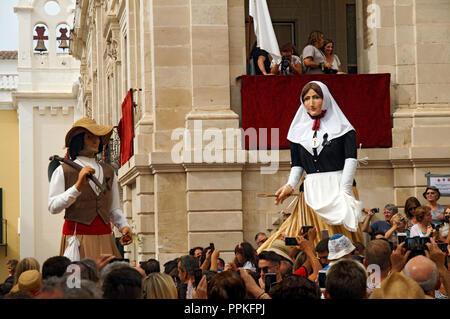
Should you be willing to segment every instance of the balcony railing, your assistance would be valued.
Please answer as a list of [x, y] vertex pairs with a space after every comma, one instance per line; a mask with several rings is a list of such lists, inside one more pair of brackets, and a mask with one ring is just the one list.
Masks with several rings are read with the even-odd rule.
[[16, 74], [0, 74], [0, 90], [13, 90], [17, 89], [18, 85], [18, 75]]

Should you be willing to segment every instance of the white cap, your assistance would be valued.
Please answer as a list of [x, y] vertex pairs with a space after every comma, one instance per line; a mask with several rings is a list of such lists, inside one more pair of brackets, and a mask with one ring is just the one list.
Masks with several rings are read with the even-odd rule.
[[355, 250], [355, 248], [356, 248], [346, 236], [342, 234], [334, 234], [330, 239], [328, 243], [328, 249], [329, 251], [328, 260], [337, 260], [348, 254], [349, 254]]

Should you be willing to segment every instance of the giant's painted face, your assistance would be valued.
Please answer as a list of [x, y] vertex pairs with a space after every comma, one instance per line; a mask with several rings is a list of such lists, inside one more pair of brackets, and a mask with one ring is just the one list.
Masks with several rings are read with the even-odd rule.
[[98, 153], [100, 142], [100, 137], [93, 134], [87, 131], [86, 130], [84, 137], [84, 147], [82, 151], [81, 150], [80, 155], [92, 156]]
[[316, 116], [320, 115], [322, 111], [323, 99], [317, 92], [312, 89], [311, 89], [304, 95], [303, 100], [303, 104], [304, 104], [306, 108], [308, 113], [312, 116]]

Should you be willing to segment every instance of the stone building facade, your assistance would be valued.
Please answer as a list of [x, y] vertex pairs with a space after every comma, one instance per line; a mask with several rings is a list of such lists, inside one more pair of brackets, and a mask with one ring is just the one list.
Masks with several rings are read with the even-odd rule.
[[[213, 241], [225, 260], [233, 258], [235, 245], [242, 240], [252, 242], [257, 231], [273, 231], [281, 207], [275, 207], [272, 200], [257, 197], [257, 193], [272, 193], [287, 181], [290, 165], [289, 150], [281, 150], [276, 161], [279, 168], [275, 174], [261, 174], [261, 167], [266, 165], [260, 160], [252, 164], [251, 156], [262, 158], [258, 152], [244, 152], [246, 162], [227, 161], [223, 152], [223, 160], [211, 163], [196, 155], [208, 152], [208, 129], [215, 128], [224, 138], [219, 148], [236, 158], [242, 149], [239, 140], [224, 133], [240, 127], [240, 85], [238, 77], [246, 72], [247, 41], [246, 31], [247, 1], [237, 0], [78, 0], [76, 6], [70, 53], [81, 62], [77, 106], [82, 115], [91, 116], [102, 124], [117, 125], [121, 115], [121, 102], [129, 89], [134, 89], [135, 113], [134, 155], [119, 171], [119, 180], [123, 194], [123, 209], [137, 236], [135, 244], [127, 249], [127, 258], [138, 261], [154, 257], [163, 262], [187, 253], [194, 246], [206, 246]], [[359, 73], [391, 73], [391, 108], [393, 123], [393, 147], [384, 149], [362, 149], [358, 151], [358, 158], [368, 157], [368, 164], [358, 168], [356, 176], [360, 197], [366, 207], [382, 207], [389, 201], [402, 207], [408, 196], [420, 198], [426, 184], [425, 172], [450, 173], [450, 106], [448, 60], [450, 21], [449, 1], [400, 0], [360, 0], [282, 1], [268, 0], [269, 9], [280, 36], [286, 38], [286, 32], [295, 34], [289, 38], [300, 50], [310, 30], [319, 29], [335, 37], [345, 66], [356, 65]], [[172, 134], [179, 128], [186, 130], [193, 141], [198, 136], [204, 143], [192, 143], [184, 137], [184, 162], [173, 161], [173, 151], [180, 141]], [[441, 204], [450, 204], [449, 198], [441, 198]], [[345, 19], [353, 12], [353, 20]]]

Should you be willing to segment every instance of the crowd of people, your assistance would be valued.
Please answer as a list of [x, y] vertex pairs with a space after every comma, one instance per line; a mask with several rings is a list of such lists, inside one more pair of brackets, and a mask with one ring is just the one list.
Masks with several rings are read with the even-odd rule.
[[281, 62], [270, 61], [268, 52], [258, 47], [255, 42], [251, 51], [250, 55], [253, 60], [253, 64], [255, 75], [295, 74], [343, 74], [340, 58], [335, 53], [335, 45], [333, 41], [325, 38], [324, 34], [319, 31], [314, 31], [310, 33], [303, 51], [299, 54], [293, 43], [286, 43], [280, 48], [281, 58]]
[[[269, 238], [261, 231], [254, 236], [254, 244], [243, 242], [236, 244], [234, 261], [226, 263], [220, 256], [220, 251], [213, 246], [191, 248], [188, 254], [167, 262], [161, 267], [158, 260], [150, 259], [135, 265], [111, 255], [102, 255], [96, 260], [87, 258], [73, 262], [65, 256], [55, 256], [46, 260], [41, 267], [36, 259], [29, 257], [19, 260], [10, 260], [7, 264], [9, 276], [0, 287], [0, 294], [3, 299], [195, 299], [222, 300], [265, 299], [397, 299], [447, 299], [450, 286], [448, 235], [450, 206], [444, 207], [436, 203], [440, 198], [439, 190], [429, 186], [424, 193], [426, 204], [422, 206], [416, 197], [408, 198], [405, 204], [405, 214], [400, 213], [395, 205], [389, 204], [384, 207], [384, 220], [370, 222], [378, 209], [365, 209], [367, 215], [360, 227], [371, 236], [368, 243], [353, 242], [341, 233], [319, 239], [315, 227], [297, 236], [293, 245], [285, 245], [289, 241], [282, 234], [271, 246], [258, 254], [257, 249]], [[418, 238], [430, 238], [422, 243], [417, 242]], [[416, 228], [420, 236], [413, 236]], [[78, 287], [75, 278], [79, 278]]]

